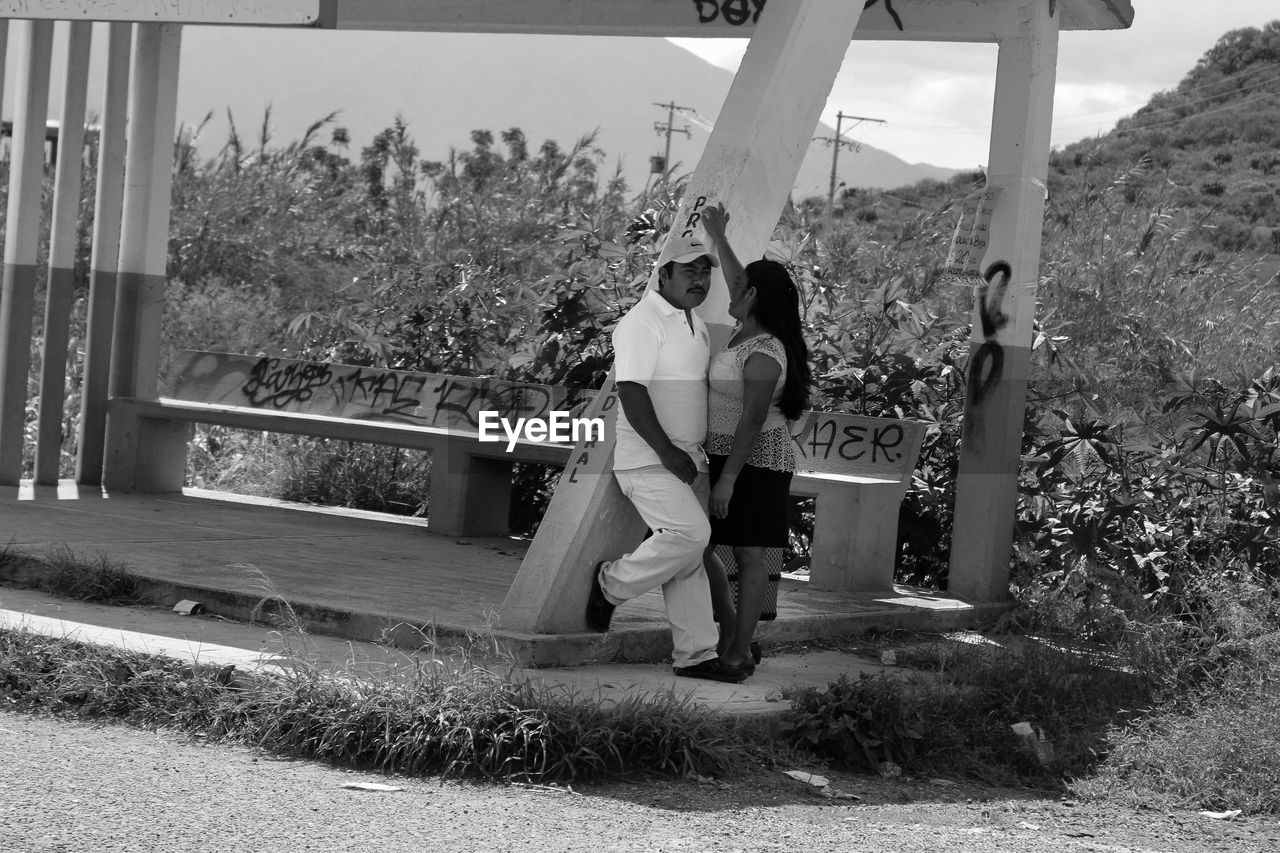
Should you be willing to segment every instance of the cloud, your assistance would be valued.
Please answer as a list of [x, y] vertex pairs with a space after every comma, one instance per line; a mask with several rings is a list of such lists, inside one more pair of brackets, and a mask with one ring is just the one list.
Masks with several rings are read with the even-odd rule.
[[[997, 50], [994, 45], [904, 42], [852, 42], [823, 113], [823, 122], [835, 126], [837, 111], [886, 119], [889, 124], [859, 127], [851, 135], [913, 162], [968, 169], [987, 160]], [[1274, 0], [1134, 0], [1135, 22], [1129, 30], [1062, 33], [1059, 42], [1053, 145], [1060, 145], [1109, 131], [1119, 119], [1133, 113], [1156, 93], [1174, 88], [1205, 52], [1230, 30], [1264, 25], [1280, 17], [1280, 5]], [[724, 68], [735, 70], [748, 43], [743, 39], [672, 39], [677, 44]]]

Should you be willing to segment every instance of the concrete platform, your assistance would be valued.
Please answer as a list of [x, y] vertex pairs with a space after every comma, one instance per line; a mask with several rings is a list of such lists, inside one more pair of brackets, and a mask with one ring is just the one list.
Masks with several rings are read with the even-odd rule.
[[[333, 671], [370, 675], [411, 665], [431, 652], [410, 652], [370, 643], [323, 636], [283, 633], [268, 626], [247, 624], [210, 616], [184, 616], [155, 607], [97, 605], [60, 599], [32, 590], [0, 586], [0, 630], [23, 631], [209, 665], [233, 665], [242, 671], [290, 667], [301, 661]], [[883, 666], [877, 658], [828, 649], [811, 651], [794, 647], [765, 659], [754, 676], [742, 684], [732, 685], [675, 677], [669, 663], [600, 663], [566, 667], [512, 668], [509, 678], [534, 680], [588, 699], [608, 700], [668, 696], [693, 702], [711, 712], [740, 716], [773, 716], [787, 711], [790, 691], [807, 688], [822, 689], [843, 675], [887, 672], [901, 674], [909, 670]]]
[[[422, 645], [423, 632], [461, 641], [470, 636], [493, 637], [525, 664], [545, 667], [588, 663], [663, 662], [671, 652], [660, 592], [648, 593], [618, 609], [610, 634], [578, 633], [536, 636], [502, 629], [500, 609], [528, 543], [510, 538], [459, 538], [434, 535], [424, 521], [363, 512], [322, 508], [194, 490], [163, 496], [113, 495], [67, 482], [56, 487], [0, 486], [0, 543], [16, 552], [42, 556], [65, 550], [83, 560], [107, 559], [143, 578], [146, 600], [166, 608], [183, 599], [199, 601], [207, 614], [250, 623], [289, 609], [309, 632], [365, 642], [376, 641], [413, 649]], [[763, 647], [861, 633], [873, 628], [940, 632], [977, 626], [1003, 613], [1004, 605], [972, 605], [937, 593], [900, 587], [883, 596], [860, 596], [811, 589], [804, 581], [785, 578], [779, 596], [778, 620], [762, 624], [758, 635]]]

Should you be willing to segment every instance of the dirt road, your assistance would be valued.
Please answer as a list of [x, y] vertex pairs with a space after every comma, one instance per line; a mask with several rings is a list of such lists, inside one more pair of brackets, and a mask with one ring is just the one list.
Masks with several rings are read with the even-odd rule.
[[[337, 853], [520, 851], [599, 853], [618, 851], [794, 851], [986, 853], [1265, 851], [1280, 849], [1280, 825], [1274, 820], [1213, 821], [1194, 814], [1169, 815], [1048, 800], [1025, 793], [987, 790], [929, 780], [885, 781], [855, 776], [833, 776], [829, 790], [861, 799], [832, 799], [778, 772], [764, 778], [620, 784], [571, 789], [520, 785], [499, 786], [393, 778], [343, 771], [303, 761], [280, 760], [246, 748], [201, 744], [182, 735], [0, 712], [0, 848], [8, 853], [59, 851], [182, 853], [316, 850]], [[403, 790], [380, 792], [342, 787], [352, 783], [389, 784]]]

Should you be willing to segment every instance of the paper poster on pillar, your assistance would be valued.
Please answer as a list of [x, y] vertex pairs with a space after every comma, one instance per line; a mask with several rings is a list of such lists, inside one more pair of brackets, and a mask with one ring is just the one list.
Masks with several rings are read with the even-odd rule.
[[1003, 191], [1001, 187], [986, 187], [969, 193], [960, 203], [960, 212], [944, 266], [944, 277], [957, 283], [980, 287], [983, 281], [982, 265], [990, 243], [990, 224], [997, 202]]

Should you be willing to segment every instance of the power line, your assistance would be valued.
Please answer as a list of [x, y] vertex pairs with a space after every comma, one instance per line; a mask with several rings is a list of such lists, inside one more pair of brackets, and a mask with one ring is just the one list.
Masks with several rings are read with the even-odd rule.
[[692, 108], [680, 106], [673, 101], [669, 103], [660, 103], [654, 102], [654, 105], [667, 110], [667, 122], [654, 122], [655, 131], [660, 135], [665, 135], [665, 146], [660, 169], [651, 168], [651, 172], [661, 172], [663, 182], [667, 180], [670, 170], [671, 133], [682, 133], [691, 139], [692, 135], [691, 128], [687, 124], [682, 128], [674, 128], [674, 117], [675, 111], [692, 111]]
[[1280, 92], [1265, 93], [1214, 109], [1205, 110], [1189, 115], [1154, 123], [1138, 125], [1130, 128], [1116, 129], [1110, 132], [1116, 134], [1129, 134], [1148, 130], [1172, 127], [1187, 121], [1210, 115], [1241, 108], [1271, 98], [1280, 97]]
[[845, 114], [838, 110], [835, 133], [834, 137], [814, 137], [814, 139], [830, 145], [833, 150], [827, 209], [829, 214], [833, 211], [837, 174], [838, 155], [841, 147], [847, 147], [856, 153], [861, 150], [861, 144], [854, 140], [844, 140], [841, 128], [845, 118], [856, 122], [848, 128], [851, 130], [864, 122], [874, 122], [880, 124], [887, 124], [886, 120]]
[[[1143, 114], [1148, 116], [1177, 111], [1193, 105], [1227, 97], [1236, 92], [1248, 92], [1270, 83], [1280, 80], [1280, 73], [1276, 75], [1252, 82], [1229, 90], [1199, 98], [1184, 100], [1170, 106], [1154, 108]], [[1083, 127], [1088, 127], [1091, 123], [1067, 125], [1060, 126], [1060, 129], [1068, 130]], [[1176, 95], [1186, 94], [1182, 92], [1172, 92]], [[1077, 117], [1079, 116], [1063, 116], [1063, 118]], [[1138, 105], [1139, 109], [1147, 104]], [[1092, 114], [1078, 114], [1082, 116]]]

